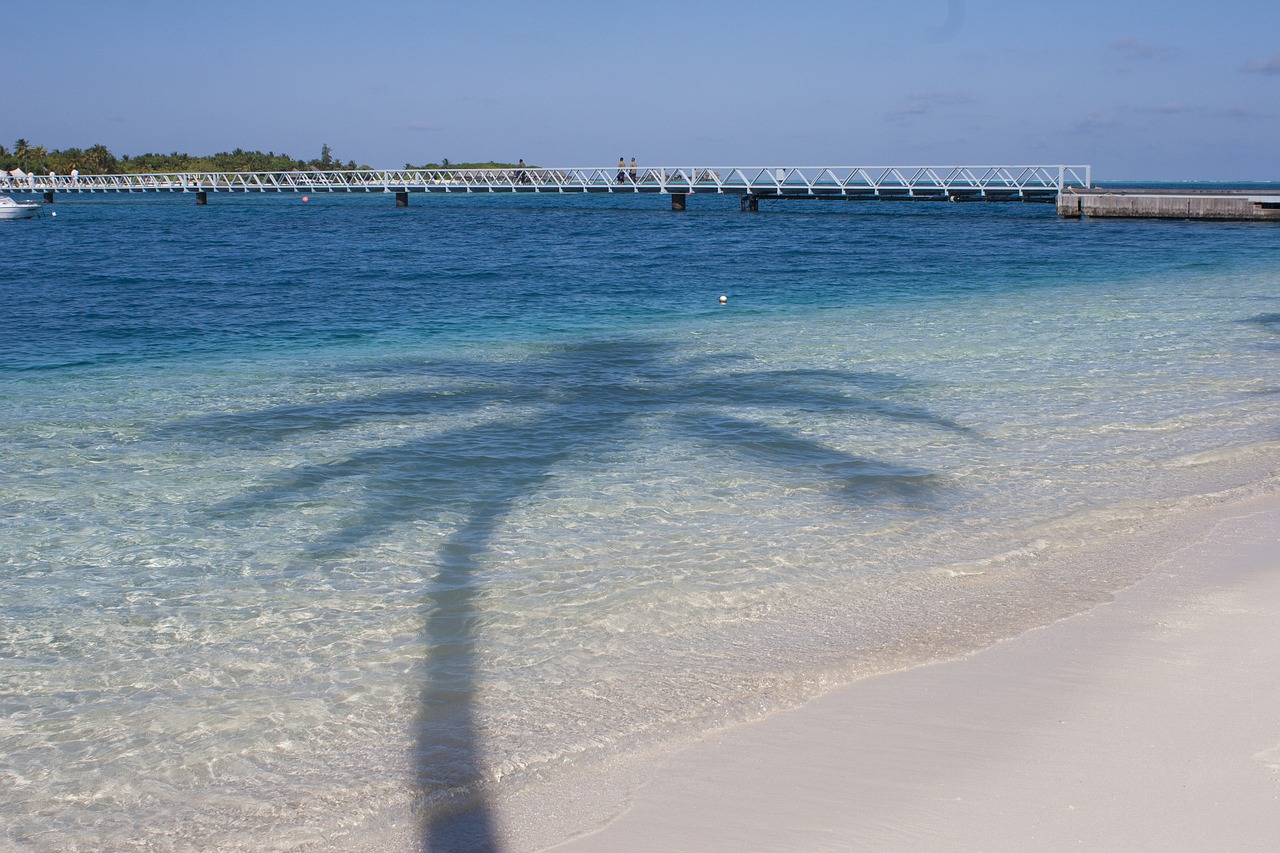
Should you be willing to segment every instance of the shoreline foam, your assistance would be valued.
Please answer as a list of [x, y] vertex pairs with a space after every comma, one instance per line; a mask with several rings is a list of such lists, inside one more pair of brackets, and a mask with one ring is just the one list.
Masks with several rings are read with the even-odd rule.
[[[634, 771], [642, 781], [627, 794], [624, 812], [600, 828], [557, 846], [517, 825], [519, 812], [500, 817], [511, 833], [508, 850], [844, 850], [1269, 849], [1280, 832], [1280, 652], [1271, 633], [1280, 619], [1280, 499], [1267, 497], [1205, 512], [1197, 541], [1159, 562], [1145, 578], [1110, 602], [962, 659], [866, 679], [755, 724], [716, 733]], [[558, 810], [580, 826], [588, 824], [591, 804], [562, 803]]]

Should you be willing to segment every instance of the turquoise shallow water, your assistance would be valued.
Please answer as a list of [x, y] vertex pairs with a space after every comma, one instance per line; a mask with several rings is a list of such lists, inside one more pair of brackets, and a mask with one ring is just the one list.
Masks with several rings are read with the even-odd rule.
[[858, 674], [955, 653], [1096, 600], [1128, 577], [1124, 566], [1098, 565], [1072, 575], [1047, 569], [1051, 561], [1175, 511], [1273, 489], [1280, 448], [1280, 240], [1267, 224], [1058, 221], [1045, 206], [874, 203], [780, 204], [748, 216], [732, 200], [695, 196], [681, 215], [659, 198], [427, 198], [399, 211], [385, 198], [214, 197], [204, 209], [183, 198], [58, 200], [56, 218], [4, 224], [0, 318], [0, 807], [8, 818], [3, 844], [16, 849], [281, 849], [353, 839], [405, 804], [416, 804], [423, 840], [440, 848], [439, 805], [465, 790], [497, 795], [588, 762], [787, 705]]

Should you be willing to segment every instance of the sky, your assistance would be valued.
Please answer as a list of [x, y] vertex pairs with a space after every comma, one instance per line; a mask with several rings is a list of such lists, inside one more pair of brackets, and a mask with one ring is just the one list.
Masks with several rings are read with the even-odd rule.
[[115, 155], [178, 151], [200, 155], [242, 147], [312, 159], [326, 143], [337, 158], [386, 169], [437, 161], [515, 161], [544, 166], [607, 166], [634, 157], [643, 165], [717, 166], [1090, 164], [1095, 180], [1280, 180], [1280, 0], [789, 0], [694, 0], [617, 3], [499, 0], [222, 0], [218, 2], [45, 0], [35, 6], [1, 0], [10, 39], [27, 26], [36, 38], [15, 49], [0, 100], [0, 144], [23, 138], [51, 149], [105, 144]]

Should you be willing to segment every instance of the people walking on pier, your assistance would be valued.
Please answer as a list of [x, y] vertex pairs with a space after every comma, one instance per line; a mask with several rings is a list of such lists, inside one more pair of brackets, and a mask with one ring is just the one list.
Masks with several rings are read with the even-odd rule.
[[516, 174], [516, 181], [519, 183], [528, 183], [528, 177], [524, 160], [521, 157], [518, 164], [518, 170]]
[[635, 157], [632, 157], [630, 161], [629, 172], [630, 181], [634, 184], [637, 183], [637, 178], [638, 172], [637, 163]]
[[626, 166], [624, 158], [620, 156], [618, 165], [618, 169], [616, 177], [616, 182], [620, 184], [625, 182], [626, 176]]

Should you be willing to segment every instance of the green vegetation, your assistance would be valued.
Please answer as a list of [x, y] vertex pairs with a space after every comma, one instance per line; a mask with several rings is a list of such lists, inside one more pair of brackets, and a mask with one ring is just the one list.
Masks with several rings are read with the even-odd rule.
[[358, 166], [354, 160], [344, 163], [334, 158], [329, 145], [323, 145], [320, 156], [311, 160], [297, 160], [284, 153], [236, 150], [207, 156], [200, 156], [174, 152], [168, 154], [150, 153], [132, 156], [115, 156], [105, 145], [97, 144], [87, 149], [73, 148], [49, 151], [44, 146], [31, 144], [27, 139], [18, 139], [11, 150], [0, 144], [0, 169], [12, 170], [18, 168], [30, 173], [45, 174], [51, 171], [68, 175], [74, 168], [82, 174], [127, 174], [157, 172], [228, 172], [355, 169], [369, 169], [367, 165]]
[[[51, 171], [65, 175], [74, 169], [85, 175], [190, 172], [256, 172], [306, 170], [371, 169], [368, 165], [357, 165], [354, 159], [344, 163], [334, 157], [330, 145], [322, 145], [320, 156], [311, 160], [297, 160], [284, 153], [236, 150], [204, 156], [173, 152], [168, 154], [154, 153], [115, 156], [105, 145], [97, 144], [86, 149], [72, 148], [51, 151], [40, 145], [34, 145], [25, 139], [17, 139], [11, 150], [0, 144], [0, 169], [9, 170], [19, 168], [28, 173], [45, 174]], [[406, 163], [404, 169], [520, 169], [520, 164], [491, 161], [454, 163], [445, 158], [439, 163], [430, 163], [419, 166]]]
[[[421, 165], [405, 164], [405, 170], [472, 169], [510, 169], [521, 168], [520, 164], [490, 161], [482, 162], [452, 162], [445, 157], [440, 163], [429, 163]], [[522, 168], [537, 168], [539, 167], [527, 164]]]

